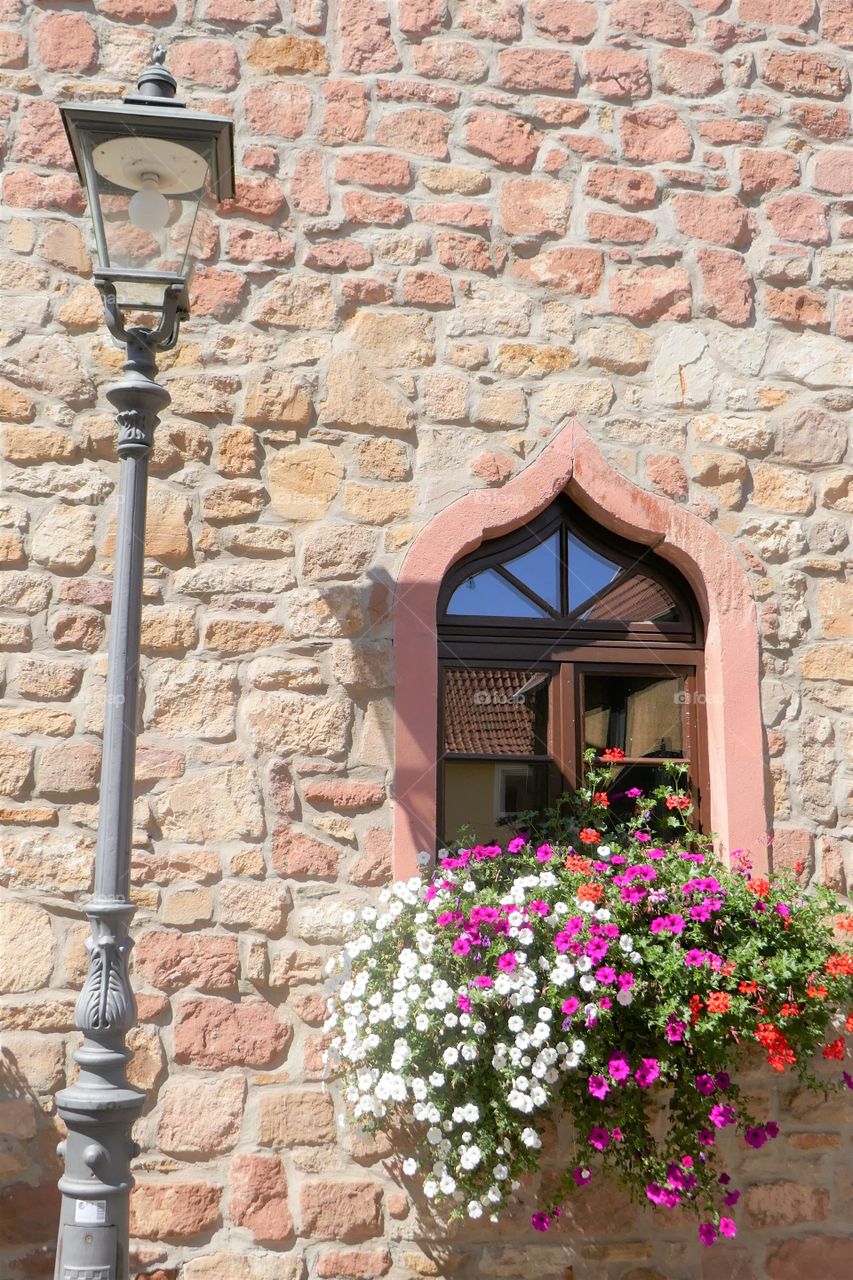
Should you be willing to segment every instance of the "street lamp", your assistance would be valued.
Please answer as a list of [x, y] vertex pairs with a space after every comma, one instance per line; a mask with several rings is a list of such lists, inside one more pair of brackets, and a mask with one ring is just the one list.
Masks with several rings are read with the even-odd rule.
[[[106, 392], [116, 411], [120, 468], [112, 614], [109, 650], [94, 896], [85, 909], [91, 925], [88, 974], [76, 1006], [75, 1021], [84, 1041], [74, 1057], [80, 1068], [77, 1083], [57, 1094], [57, 1107], [69, 1133], [59, 1149], [65, 1163], [55, 1280], [128, 1280], [130, 1161], [139, 1152], [130, 1135], [145, 1095], [128, 1084], [126, 1036], [136, 1020], [136, 1007], [128, 976], [129, 924], [135, 909], [129, 899], [141, 609], [148, 458], [158, 417], [171, 398], [155, 380], [157, 352], [176, 345], [180, 321], [188, 316], [187, 284], [197, 212], [207, 192], [219, 200], [233, 196], [233, 126], [222, 117], [190, 111], [175, 98], [176, 82], [164, 66], [165, 49], [157, 47], [152, 66], [140, 76], [135, 94], [125, 96], [121, 105], [66, 105], [61, 113], [93, 221], [97, 258], [94, 280], [103, 297], [107, 327], [114, 340], [127, 350], [121, 381]], [[155, 316], [151, 327], [128, 322], [134, 312]]]

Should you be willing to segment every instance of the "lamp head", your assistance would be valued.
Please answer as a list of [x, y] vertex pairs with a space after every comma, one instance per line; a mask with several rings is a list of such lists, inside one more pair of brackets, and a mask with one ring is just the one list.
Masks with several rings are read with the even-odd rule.
[[139, 77], [135, 93], [126, 95], [120, 104], [68, 104], [60, 109], [80, 178], [87, 195], [93, 223], [97, 257], [94, 281], [103, 292], [113, 294], [121, 310], [161, 310], [167, 289], [181, 292], [181, 313], [187, 314], [186, 286], [193, 266], [193, 234], [199, 209], [206, 196], [217, 201], [234, 196], [233, 125], [229, 119], [189, 110], [176, 98], [177, 83], [165, 66], [165, 48], [157, 45], [152, 63]]

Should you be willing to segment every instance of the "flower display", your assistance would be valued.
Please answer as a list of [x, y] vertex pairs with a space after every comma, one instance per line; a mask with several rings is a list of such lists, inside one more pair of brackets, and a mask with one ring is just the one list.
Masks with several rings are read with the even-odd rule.
[[[703, 1245], [735, 1236], [738, 1193], [722, 1163], [718, 1138], [732, 1128], [746, 1147], [757, 1150], [780, 1133], [777, 1123], [756, 1121], [734, 1076], [750, 1045], [775, 1072], [793, 1072], [804, 1086], [823, 1088], [853, 1084], [842, 1064], [851, 1055], [853, 956], [835, 938], [851, 934], [850, 919], [829, 889], [806, 890], [793, 873], [753, 877], [749, 856], [737, 851], [725, 864], [691, 825], [692, 804], [678, 766], [648, 794], [636, 787], [611, 802], [622, 756], [616, 748], [597, 758], [588, 752], [584, 784], [547, 820], [547, 833], [520, 832], [505, 844], [443, 850], [433, 871], [381, 891], [379, 909], [369, 906], [351, 921], [354, 933], [330, 968], [338, 975], [326, 1026], [352, 1118], [367, 1130], [399, 1126], [417, 1146], [401, 1171], [420, 1182], [424, 1197], [467, 1217], [497, 1219], [511, 1201], [533, 1194], [531, 1226], [548, 1231], [568, 1195], [606, 1172], [644, 1203], [695, 1212]], [[561, 1110], [572, 1114], [577, 1145], [557, 1183], [524, 1178], [539, 1171], [548, 1119]]]

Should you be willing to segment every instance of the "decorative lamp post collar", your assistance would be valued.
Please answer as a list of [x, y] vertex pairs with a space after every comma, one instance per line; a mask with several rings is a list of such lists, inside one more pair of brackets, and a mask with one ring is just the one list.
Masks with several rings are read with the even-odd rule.
[[[136, 92], [118, 105], [65, 105], [61, 112], [93, 220], [97, 257], [94, 279], [104, 298], [106, 321], [113, 338], [127, 349], [123, 377], [105, 393], [117, 412], [119, 476], [113, 599], [110, 630], [94, 896], [85, 909], [91, 925], [88, 974], [74, 1014], [84, 1042], [74, 1055], [80, 1069], [76, 1083], [57, 1094], [57, 1109], [69, 1132], [59, 1149], [65, 1163], [55, 1280], [128, 1280], [130, 1160], [139, 1153], [131, 1133], [146, 1096], [128, 1083], [126, 1036], [136, 1022], [136, 1006], [128, 975], [129, 927], [135, 908], [129, 898], [148, 459], [159, 417], [171, 398], [155, 379], [157, 353], [177, 343], [180, 320], [188, 315], [187, 282], [192, 262], [192, 235], [200, 203], [208, 191], [220, 199], [233, 195], [233, 125], [219, 117], [187, 110], [176, 98], [176, 82], [163, 65], [165, 50], [157, 48], [152, 66], [140, 76]], [[156, 314], [151, 327], [127, 323], [133, 311]]]

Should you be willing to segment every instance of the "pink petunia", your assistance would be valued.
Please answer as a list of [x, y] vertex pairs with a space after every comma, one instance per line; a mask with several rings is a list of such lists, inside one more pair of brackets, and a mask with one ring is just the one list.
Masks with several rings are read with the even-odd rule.
[[600, 1100], [604, 1099], [610, 1091], [610, 1087], [604, 1077], [599, 1075], [594, 1075], [589, 1078], [588, 1083], [588, 1091], [590, 1095]]
[[514, 952], [505, 952], [499, 958], [497, 962], [498, 969], [504, 972], [513, 972], [517, 966], [517, 959]]

